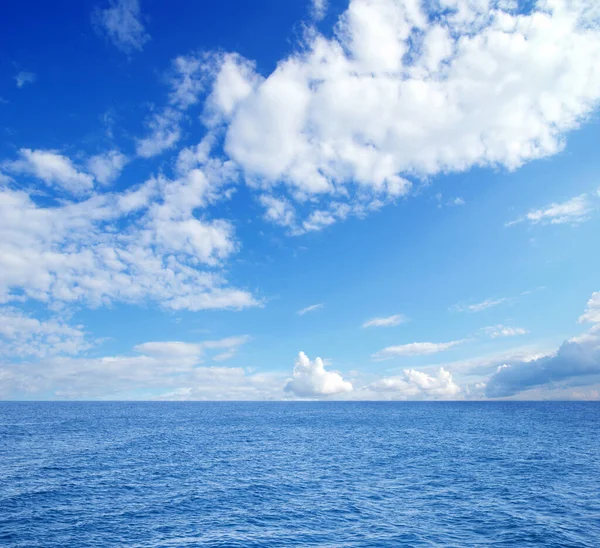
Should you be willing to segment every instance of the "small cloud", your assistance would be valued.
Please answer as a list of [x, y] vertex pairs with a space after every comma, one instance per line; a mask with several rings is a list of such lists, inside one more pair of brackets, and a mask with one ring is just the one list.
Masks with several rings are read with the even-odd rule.
[[398, 314], [387, 317], [374, 318], [365, 322], [362, 326], [363, 328], [378, 327], [392, 327], [408, 321], [408, 318], [402, 314]]
[[312, 362], [304, 352], [300, 352], [294, 366], [292, 379], [287, 384], [285, 388], [285, 392], [291, 392], [300, 397], [304, 397], [313, 398], [317, 397], [330, 396], [337, 394], [350, 392], [354, 389], [352, 383], [343, 379], [339, 373], [325, 370], [325, 365], [322, 359], [318, 357]]
[[35, 73], [23, 71], [21, 71], [14, 77], [18, 88], [22, 88], [27, 84], [31, 84], [35, 82], [37, 77]]
[[466, 202], [465, 201], [462, 197], [457, 197], [450, 201], [448, 205], [460, 206], [465, 205]]
[[315, 20], [319, 21], [324, 18], [328, 8], [328, 0], [312, 0], [312, 15]]
[[87, 166], [90, 173], [92, 173], [98, 182], [104, 185], [110, 184], [112, 182], [117, 178], [128, 161], [127, 157], [117, 150], [112, 150], [106, 153], [97, 155], [90, 158]]
[[96, 29], [103, 34], [119, 49], [127, 54], [142, 50], [144, 45], [150, 40], [150, 36], [146, 31], [141, 21], [141, 14], [139, 0], [110, 0], [109, 6], [104, 9], [97, 8], [92, 15], [92, 21]]
[[587, 220], [592, 212], [596, 209], [596, 205], [590, 199], [589, 194], [583, 194], [562, 203], [553, 203], [545, 208], [531, 211], [521, 218], [509, 222], [504, 226], [512, 226], [524, 222], [528, 222], [531, 224], [578, 224]]
[[324, 303], [319, 303], [317, 304], [311, 305], [297, 311], [296, 314], [301, 316], [307, 313], [315, 311], [320, 309], [324, 307]]
[[462, 304], [457, 304], [453, 306], [450, 310], [458, 312], [479, 312], [499, 305], [510, 300], [506, 298], [502, 298], [496, 299], [489, 298], [481, 302], [468, 305]]
[[442, 352], [465, 342], [464, 338], [462, 340], [453, 341], [441, 343], [425, 342], [416, 342], [403, 345], [393, 346], [387, 347], [371, 356], [375, 361], [382, 361], [398, 357], [428, 355]]
[[490, 337], [493, 338], [499, 338], [515, 336], [524, 335], [530, 333], [527, 329], [516, 327], [505, 326], [501, 324], [496, 325], [487, 327], [482, 330]]

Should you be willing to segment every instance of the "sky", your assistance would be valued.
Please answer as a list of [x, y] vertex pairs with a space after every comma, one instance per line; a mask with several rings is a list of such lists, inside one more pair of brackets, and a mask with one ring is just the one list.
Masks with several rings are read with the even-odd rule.
[[595, 0], [447, 0], [253, 1], [62, 0], [55, 2], [13, 2], [3, 7], [0, 33], [0, 400], [365, 400], [600, 399], [600, 116], [600, 10]]

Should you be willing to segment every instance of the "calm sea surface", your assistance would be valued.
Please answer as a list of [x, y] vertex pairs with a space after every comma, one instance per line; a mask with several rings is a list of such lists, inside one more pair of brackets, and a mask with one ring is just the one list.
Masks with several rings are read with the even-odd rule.
[[600, 403], [161, 403], [0, 403], [0, 547], [153, 547], [422, 546], [513, 546], [600, 547]]

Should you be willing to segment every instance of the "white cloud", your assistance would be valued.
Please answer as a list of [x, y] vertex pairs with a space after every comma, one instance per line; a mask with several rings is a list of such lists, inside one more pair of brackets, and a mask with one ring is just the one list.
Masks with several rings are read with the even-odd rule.
[[240, 344], [238, 337], [215, 341], [208, 341], [197, 343], [168, 342], [162, 343], [150, 342], [136, 346], [133, 355], [119, 355], [92, 358], [49, 357], [40, 361], [29, 363], [0, 364], [0, 396], [5, 397], [22, 397], [78, 399], [192, 399], [209, 400], [232, 399], [266, 399], [281, 398], [285, 379], [284, 375], [264, 374], [252, 374], [243, 368], [215, 367], [203, 365], [205, 354], [213, 348], [231, 348]]
[[259, 197], [260, 204], [265, 208], [265, 219], [275, 224], [287, 227], [294, 225], [295, 221], [295, 211], [292, 205], [287, 200], [264, 194]]
[[36, 74], [32, 73], [33, 72], [20, 71], [15, 77], [16, 84], [19, 89], [26, 85], [34, 83], [37, 79]]
[[243, 170], [250, 185], [263, 188], [276, 199], [293, 200], [307, 209], [298, 220], [298, 231], [318, 230], [348, 216], [331, 211], [331, 202], [353, 207], [392, 200], [408, 191], [406, 176], [425, 177], [448, 171], [463, 171], [474, 166], [502, 166], [513, 170], [528, 161], [557, 153], [563, 147], [565, 135], [584, 121], [600, 99], [600, 69], [596, 61], [600, 52], [600, 32], [591, 0], [566, 2], [549, 1], [527, 13], [519, 13], [505, 3], [445, 1], [436, 13], [425, 14], [418, 2], [387, 0], [352, 0], [329, 39], [312, 28], [307, 32], [303, 49], [280, 61], [276, 69], [264, 79], [251, 71], [249, 61], [229, 57], [224, 72], [242, 74], [232, 100], [211, 104], [227, 121], [224, 150]]
[[368, 388], [376, 392], [381, 392], [393, 394], [395, 398], [410, 399], [445, 399], [454, 398], [461, 393], [461, 388], [453, 381], [452, 374], [441, 367], [435, 376], [431, 376], [426, 373], [411, 369], [404, 370], [403, 376], [387, 377], [373, 383]]
[[484, 328], [484, 331], [489, 337], [494, 338], [508, 337], [528, 334], [529, 332], [527, 329], [516, 327], [505, 326], [501, 324], [491, 326]]
[[554, 203], [543, 209], [535, 210], [531, 211], [521, 218], [506, 224], [509, 226], [526, 221], [532, 224], [577, 224], [586, 221], [597, 206], [593, 201], [593, 197], [587, 194], [582, 194], [563, 203]]
[[0, 307], [0, 357], [22, 358], [29, 357], [45, 357], [50, 355], [63, 354], [75, 355], [91, 347], [90, 343], [82, 326], [70, 326], [57, 317], [42, 321], [25, 314], [16, 308], [8, 307]]
[[362, 326], [363, 328], [378, 327], [392, 327], [408, 321], [407, 317], [401, 314], [399, 314], [386, 317], [374, 318], [365, 322]]
[[401, 345], [387, 347], [376, 353], [371, 357], [376, 360], [385, 360], [403, 356], [411, 356], [428, 355], [442, 352], [458, 345], [462, 344], [465, 340], [459, 340], [442, 343], [422, 342], [417, 342]]
[[317, 304], [311, 305], [297, 311], [296, 314], [301, 316], [307, 313], [315, 311], [320, 309], [324, 307], [324, 303], [321, 303]]
[[579, 319], [580, 323], [588, 322], [595, 323], [600, 323], [600, 292], [595, 292], [587, 303], [587, 307], [583, 315]]
[[93, 14], [92, 20], [97, 29], [106, 35], [107, 38], [119, 49], [127, 54], [142, 50], [144, 45], [150, 40], [150, 35], [147, 33], [141, 20], [141, 14], [139, 0], [110, 0], [109, 7], [102, 9], [96, 9]]
[[300, 352], [294, 366], [292, 379], [286, 384], [285, 391], [294, 393], [297, 397], [307, 398], [324, 397], [351, 392], [353, 389], [352, 383], [344, 380], [340, 373], [325, 370], [323, 361], [317, 357], [313, 362], [308, 358], [304, 352]]
[[187, 110], [192, 106], [199, 102], [200, 95], [205, 91], [207, 79], [211, 77], [216, 69], [216, 64], [221, 57], [214, 55], [200, 54], [196, 55], [180, 56], [174, 59], [167, 79], [171, 88], [167, 105], [154, 113], [147, 123], [150, 132], [148, 136], [137, 140], [136, 147], [137, 155], [146, 158], [150, 158], [174, 147], [181, 138], [181, 123]]
[[87, 168], [90, 173], [94, 175], [95, 179], [101, 184], [106, 185], [114, 181], [120, 174], [123, 168], [126, 164], [128, 160], [126, 156], [121, 153], [117, 150], [112, 150], [105, 153], [92, 156], [87, 163]]
[[136, 145], [136, 152], [138, 156], [145, 158], [149, 158], [159, 154], [166, 150], [173, 148], [179, 140], [181, 136], [181, 130], [179, 126], [181, 118], [181, 113], [173, 108], [166, 108], [165, 110], [157, 114], [147, 123], [151, 134], [144, 138], [138, 139]]
[[328, 0], [312, 0], [312, 14], [315, 19], [319, 20], [323, 19], [327, 11], [328, 7]]
[[504, 298], [495, 299], [489, 298], [481, 302], [468, 305], [469, 304], [458, 304], [451, 307], [451, 310], [459, 312], [479, 312], [499, 305], [505, 303], [510, 299]]
[[44, 181], [47, 185], [61, 188], [73, 194], [78, 195], [89, 193], [93, 189], [94, 181], [92, 176], [77, 169], [69, 158], [51, 150], [35, 150], [23, 148], [19, 150], [20, 159], [3, 163], [3, 168], [13, 173], [29, 175]]
[[260, 304], [248, 292], [230, 287], [218, 267], [237, 250], [232, 224], [223, 220], [197, 219], [197, 212], [228, 195], [226, 186], [235, 181], [237, 175], [230, 163], [208, 159], [201, 169], [196, 168], [172, 180], [163, 177], [153, 178], [141, 185], [124, 193], [103, 193], [81, 201], [43, 207], [35, 203], [27, 193], [0, 186], [0, 303], [29, 297], [54, 307], [77, 303], [96, 306], [118, 302], [140, 303], [151, 300], [171, 309], [241, 308]]

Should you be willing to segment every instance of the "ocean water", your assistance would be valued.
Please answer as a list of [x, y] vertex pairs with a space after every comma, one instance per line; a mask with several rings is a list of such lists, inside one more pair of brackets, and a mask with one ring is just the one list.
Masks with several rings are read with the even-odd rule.
[[0, 547], [284, 547], [513, 546], [600, 547], [600, 403], [162, 403], [0, 403]]

